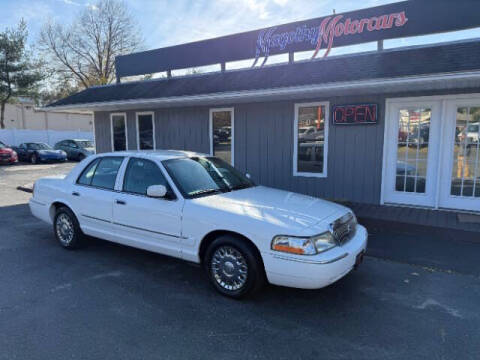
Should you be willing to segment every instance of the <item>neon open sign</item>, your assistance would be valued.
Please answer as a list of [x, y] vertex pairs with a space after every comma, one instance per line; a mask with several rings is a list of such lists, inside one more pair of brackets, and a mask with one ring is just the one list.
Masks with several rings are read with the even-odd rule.
[[377, 119], [378, 113], [377, 108], [377, 104], [357, 104], [353, 105], [339, 105], [333, 106], [332, 115], [333, 113], [333, 123], [337, 125], [348, 124], [373, 124], [377, 123]]

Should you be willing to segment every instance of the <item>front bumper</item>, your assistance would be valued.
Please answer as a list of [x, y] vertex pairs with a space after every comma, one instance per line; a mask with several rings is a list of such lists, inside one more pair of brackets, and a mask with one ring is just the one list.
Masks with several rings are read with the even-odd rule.
[[12, 164], [18, 161], [17, 157], [13, 157], [9, 158], [0, 158], [0, 164]]
[[290, 287], [308, 289], [318, 289], [329, 285], [338, 280], [347, 274], [354, 268], [357, 257], [359, 254], [366, 251], [368, 234], [365, 228], [361, 225], [357, 225], [357, 229], [354, 237], [344, 245], [336, 247], [323, 253], [314, 256], [296, 255], [272, 251], [267, 253], [262, 254], [268, 281], [272, 284]]
[[65, 157], [55, 157], [43, 156], [39, 156], [38, 159], [41, 162], [47, 163], [60, 162], [64, 162], [68, 159]]

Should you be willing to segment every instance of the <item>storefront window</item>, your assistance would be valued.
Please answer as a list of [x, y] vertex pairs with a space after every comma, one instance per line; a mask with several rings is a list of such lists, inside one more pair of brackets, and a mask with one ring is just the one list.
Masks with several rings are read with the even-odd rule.
[[210, 114], [211, 128], [211, 154], [233, 165], [233, 109], [219, 109], [217, 110], [211, 110]]
[[154, 139], [154, 120], [153, 113], [137, 113], [137, 142], [139, 150], [151, 150], [155, 148]]
[[111, 120], [112, 142], [112, 147], [113, 151], [123, 151], [127, 149], [126, 117], [125, 114], [111, 114]]
[[326, 160], [328, 133], [328, 103], [317, 103], [315, 104], [300, 104], [296, 106], [294, 157], [294, 175], [315, 176], [322, 177], [326, 176]]

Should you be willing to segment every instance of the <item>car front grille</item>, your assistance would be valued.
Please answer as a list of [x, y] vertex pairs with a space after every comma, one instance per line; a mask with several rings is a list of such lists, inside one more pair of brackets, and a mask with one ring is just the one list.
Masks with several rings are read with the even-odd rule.
[[338, 245], [343, 245], [349, 241], [355, 235], [357, 222], [355, 216], [350, 212], [335, 221], [331, 224], [332, 233]]

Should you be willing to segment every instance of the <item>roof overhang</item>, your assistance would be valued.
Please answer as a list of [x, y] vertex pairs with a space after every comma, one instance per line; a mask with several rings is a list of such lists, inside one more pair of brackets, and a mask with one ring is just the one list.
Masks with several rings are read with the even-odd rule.
[[232, 104], [255, 102], [318, 98], [329, 96], [338, 96], [376, 94], [393, 94], [410, 93], [420, 91], [436, 91], [454, 89], [465, 89], [480, 88], [480, 71], [471, 71], [419, 76], [412, 76], [396, 78], [363, 80], [351, 82], [337, 82], [318, 84], [265, 89], [227, 92], [198, 95], [111, 101], [107, 102], [95, 102], [57, 106], [51, 106], [44, 109], [52, 111], [63, 111], [67, 110], [84, 111], [110, 111], [140, 109], [147, 109], [171, 107], [202, 106]]

